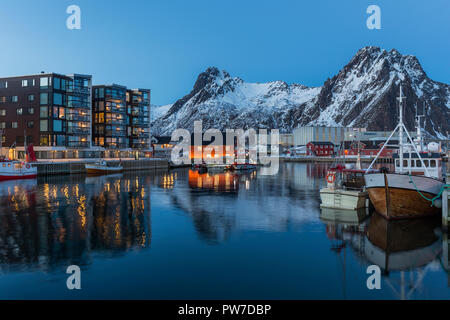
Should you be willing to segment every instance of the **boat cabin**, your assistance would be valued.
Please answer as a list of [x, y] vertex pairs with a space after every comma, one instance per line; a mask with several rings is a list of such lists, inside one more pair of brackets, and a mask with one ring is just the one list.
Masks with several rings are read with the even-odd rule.
[[[421, 175], [425, 176], [426, 172], [425, 167], [426, 167], [431, 177], [442, 180], [443, 176], [442, 158], [439, 153], [434, 153], [420, 152], [420, 157], [415, 153], [411, 153], [411, 159], [409, 153], [404, 153], [403, 162], [403, 173], [409, 173], [412, 175]], [[398, 154], [394, 154], [393, 157], [395, 160], [395, 173], [401, 173], [401, 166], [399, 156]], [[421, 157], [423, 161], [423, 165], [420, 159]]]

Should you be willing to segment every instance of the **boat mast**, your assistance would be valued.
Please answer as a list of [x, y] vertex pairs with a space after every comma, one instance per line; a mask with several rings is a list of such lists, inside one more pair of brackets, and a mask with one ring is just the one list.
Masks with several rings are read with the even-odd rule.
[[420, 148], [420, 151], [423, 152], [424, 150], [424, 144], [422, 135], [421, 118], [425, 116], [423, 115], [424, 114], [420, 115], [418, 113], [417, 106], [417, 102], [416, 104], [416, 125], [418, 140]]
[[403, 121], [403, 99], [404, 99], [402, 91], [402, 87], [400, 84], [400, 94], [398, 98], [397, 99], [399, 102], [399, 151], [400, 169], [400, 173], [403, 173], [403, 151], [404, 153], [403, 146], [403, 126], [404, 128]]

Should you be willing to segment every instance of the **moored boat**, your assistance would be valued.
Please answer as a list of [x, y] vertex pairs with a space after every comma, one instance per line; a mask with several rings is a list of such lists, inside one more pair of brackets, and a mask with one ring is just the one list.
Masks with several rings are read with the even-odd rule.
[[23, 179], [33, 179], [37, 177], [37, 168], [32, 166], [29, 162], [16, 161], [4, 160], [0, 160], [0, 181], [10, 180]]
[[[435, 202], [440, 196], [444, 187], [444, 183], [442, 180], [442, 174], [437, 169], [441, 164], [441, 159], [430, 156], [430, 159], [423, 159], [424, 153], [419, 151], [403, 123], [403, 98], [402, 89], [400, 86], [399, 107], [399, 123], [369, 167], [364, 177], [367, 191], [376, 211], [388, 219], [414, 218], [438, 214], [440, 211]], [[393, 146], [388, 144], [390, 140], [397, 131], [399, 132], [399, 145], [394, 145], [400, 149], [395, 164], [395, 172], [391, 173], [387, 170], [383, 170], [379, 173], [371, 173], [370, 170], [385, 147], [389, 146]], [[405, 132], [410, 143], [404, 143], [403, 138]]]
[[257, 169], [255, 164], [244, 163], [238, 164], [240, 163], [236, 163], [229, 165], [227, 168], [227, 170], [234, 171], [249, 171]]
[[117, 166], [108, 166], [106, 161], [102, 160], [101, 162], [90, 164], [85, 164], [86, 171], [88, 175], [102, 175], [106, 174], [119, 173], [123, 171], [123, 167], [121, 165]]
[[357, 169], [346, 169], [342, 166], [338, 166], [330, 169], [326, 177], [327, 183], [327, 187], [320, 189], [321, 204], [321, 208], [345, 209], [350, 210], [357, 210], [366, 207], [366, 202], [368, 195], [364, 188], [364, 184], [363, 175], [365, 171]]

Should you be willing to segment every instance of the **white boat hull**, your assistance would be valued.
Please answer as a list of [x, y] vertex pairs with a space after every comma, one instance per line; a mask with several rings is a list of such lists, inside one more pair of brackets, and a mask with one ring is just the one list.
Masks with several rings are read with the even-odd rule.
[[321, 207], [326, 208], [340, 209], [355, 210], [366, 207], [366, 200], [368, 196], [367, 192], [346, 190], [340, 189], [324, 188], [320, 190], [321, 203]]

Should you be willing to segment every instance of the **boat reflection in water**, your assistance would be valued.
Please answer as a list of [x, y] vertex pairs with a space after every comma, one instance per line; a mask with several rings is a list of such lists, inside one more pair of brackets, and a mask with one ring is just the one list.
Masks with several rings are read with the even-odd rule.
[[365, 248], [365, 255], [370, 262], [379, 266], [384, 272], [406, 270], [418, 268], [426, 265], [438, 257], [442, 247], [442, 244], [439, 219], [431, 218], [408, 220], [388, 221], [378, 214], [374, 213], [371, 219], [368, 230]]
[[128, 178], [121, 175], [91, 178], [77, 177], [54, 177], [32, 181], [24, 181], [19, 184], [6, 182], [0, 184], [0, 207], [9, 209], [0, 211], [0, 268], [2, 272], [15, 271], [30, 271], [34, 270], [51, 271], [61, 265], [76, 264], [82, 266], [90, 263], [94, 255], [111, 256], [124, 253], [129, 250], [149, 247], [151, 239], [150, 218], [150, 198], [148, 184], [144, 178], [134, 177]]

